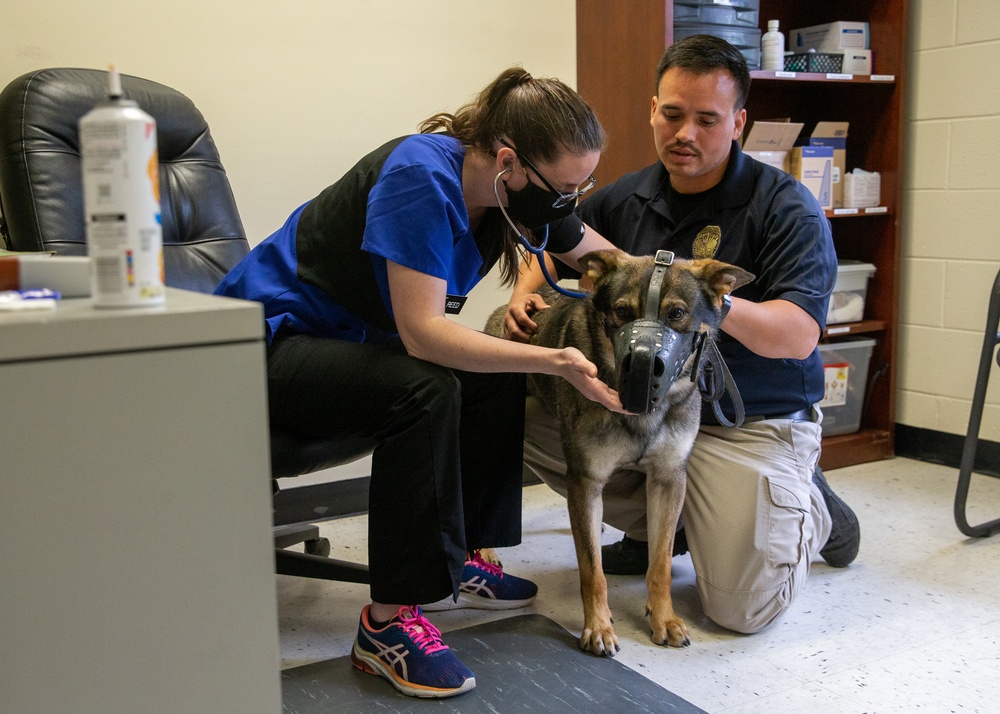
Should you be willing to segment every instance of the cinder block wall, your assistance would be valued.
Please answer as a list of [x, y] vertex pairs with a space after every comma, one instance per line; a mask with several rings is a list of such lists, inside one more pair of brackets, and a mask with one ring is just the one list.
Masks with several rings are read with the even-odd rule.
[[[1000, 2], [994, 0], [914, 0], [912, 17], [908, 169], [904, 221], [897, 421], [908, 426], [965, 435], [986, 320], [987, 303], [1000, 263]], [[983, 439], [1000, 440], [1000, 369], [994, 367], [980, 434]]]

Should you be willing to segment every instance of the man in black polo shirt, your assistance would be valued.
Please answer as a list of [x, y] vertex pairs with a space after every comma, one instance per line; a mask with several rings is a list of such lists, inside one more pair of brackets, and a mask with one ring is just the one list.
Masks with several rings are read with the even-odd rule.
[[[846, 567], [857, 555], [860, 538], [858, 522], [850, 508], [833, 493], [817, 466], [821, 445], [820, 411], [814, 405], [824, 397], [824, 371], [816, 346], [825, 324], [828, 301], [836, 278], [837, 264], [829, 223], [818, 203], [804, 186], [789, 175], [746, 156], [736, 141], [744, 128], [750, 77], [743, 55], [725, 40], [701, 34], [672, 44], [660, 62], [650, 121], [660, 162], [596, 191], [577, 211], [585, 229], [574, 216], [564, 222], [561, 232], [595, 231], [629, 253], [649, 255], [662, 248], [686, 258], [714, 258], [748, 269], [757, 279], [733, 293], [718, 342], [742, 396], [748, 418], [741, 429], [720, 427], [706, 405], [701, 429], [688, 465], [688, 485], [678, 542], [689, 546], [705, 611], [716, 623], [738, 632], [755, 633], [775, 620], [789, 607], [806, 580], [812, 559], [820, 555], [834, 567]], [[604, 521], [626, 532], [624, 540], [601, 549], [606, 574], [645, 574], [648, 559], [644, 473], [633, 469], [616, 472], [604, 493]], [[564, 467], [556, 422], [543, 404], [532, 398], [529, 403], [524, 460], [547, 483], [565, 496]], [[537, 296], [531, 295], [540, 283], [536, 264], [518, 282], [507, 316], [507, 331], [523, 339], [535, 326], [524, 306], [542, 307]], [[733, 420], [732, 405], [723, 410]]]

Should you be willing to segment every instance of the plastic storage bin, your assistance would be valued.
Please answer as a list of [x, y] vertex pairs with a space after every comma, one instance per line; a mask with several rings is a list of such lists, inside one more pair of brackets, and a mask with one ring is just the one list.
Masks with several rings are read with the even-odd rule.
[[843, 260], [838, 262], [838, 276], [829, 303], [827, 317], [827, 325], [861, 321], [864, 316], [868, 282], [876, 269], [874, 265], [857, 261]]
[[675, 23], [688, 24], [712, 24], [747, 27], [756, 29], [759, 24], [759, 0], [731, 0], [724, 5], [714, 0], [674, 0], [673, 7], [673, 16]]
[[761, 36], [761, 30], [757, 27], [750, 27], [742, 25], [732, 25], [697, 23], [691, 23], [675, 21], [673, 38], [675, 42], [695, 34], [706, 34], [722, 38], [737, 48], [746, 59], [749, 70], [755, 70], [760, 68]]
[[823, 414], [821, 429], [824, 436], [853, 433], [859, 429], [862, 409], [865, 398], [870, 359], [875, 341], [871, 339], [860, 339], [826, 344], [819, 344], [818, 348], [823, 361], [825, 377], [825, 398], [818, 404]]

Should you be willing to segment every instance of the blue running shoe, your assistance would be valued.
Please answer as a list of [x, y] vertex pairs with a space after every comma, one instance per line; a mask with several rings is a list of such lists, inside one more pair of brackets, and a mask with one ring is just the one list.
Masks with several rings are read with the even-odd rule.
[[424, 698], [442, 698], [454, 696], [472, 690], [476, 685], [475, 676], [451, 651], [442, 641], [440, 631], [424, 618], [419, 607], [401, 607], [393, 618], [382, 629], [372, 629], [369, 618], [370, 604], [363, 609], [360, 620], [358, 634], [352, 650], [352, 662], [355, 667], [368, 673], [385, 677], [397, 690], [406, 695]]
[[484, 561], [478, 549], [465, 564], [457, 601], [450, 597], [425, 605], [424, 611], [439, 611], [463, 608], [494, 610], [503, 610], [523, 607], [531, 603], [537, 594], [537, 585], [529, 580], [504, 573], [502, 567]]

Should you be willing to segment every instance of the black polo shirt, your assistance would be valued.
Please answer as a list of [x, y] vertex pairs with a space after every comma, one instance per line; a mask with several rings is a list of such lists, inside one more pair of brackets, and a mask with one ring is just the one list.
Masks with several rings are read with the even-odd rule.
[[[598, 190], [577, 209], [582, 220], [614, 244], [631, 254], [644, 255], [666, 248], [682, 258], [711, 257], [741, 267], [755, 275], [755, 280], [733, 293], [738, 297], [757, 302], [783, 298], [801, 307], [824, 329], [829, 298], [837, 276], [837, 262], [829, 221], [811, 193], [791, 175], [746, 156], [734, 141], [723, 181], [703, 194], [680, 196], [670, 189], [667, 169], [659, 162]], [[748, 415], [772, 416], [797, 411], [821, 400], [824, 393], [824, 373], [818, 349], [806, 360], [762, 358], [726, 334], [719, 332], [719, 346], [739, 388]], [[732, 418], [732, 408], [723, 409]]]

